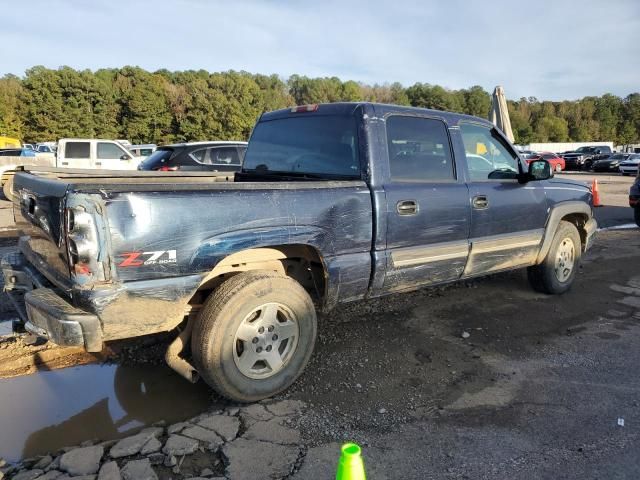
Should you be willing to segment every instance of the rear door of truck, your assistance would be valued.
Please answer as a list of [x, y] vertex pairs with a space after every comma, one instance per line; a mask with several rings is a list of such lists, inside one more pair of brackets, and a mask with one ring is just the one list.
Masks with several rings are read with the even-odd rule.
[[387, 167], [382, 176], [382, 185], [386, 203], [384, 212], [379, 212], [380, 224], [386, 223], [386, 271], [382, 285], [377, 284], [377, 294], [414, 289], [420, 286], [456, 280], [462, 275], [468, 257], [471, 214], [468, 189], [465, 182], [461, 166], [456, 164], [448, 127], [444, 118], [414, 112], [384, 111], [384, 107], [376, 106], [376, 115], [384, 117], [384, 127], [380, 132], [378, 144], [381, 150], [375, 160], [380, 166]]

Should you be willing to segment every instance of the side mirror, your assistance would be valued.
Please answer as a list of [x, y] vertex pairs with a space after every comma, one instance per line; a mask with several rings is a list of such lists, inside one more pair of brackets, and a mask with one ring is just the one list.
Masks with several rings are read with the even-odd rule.
[[124, 154], [120, 157], [120, 160], [126, 161], [124, 160], [128, 160], [131, 158], [128, 155]]
[[551, 178], [553, 174], [551, 166], [549, 162], [545, 160], [536, 160], [529, 163], [528, 176], [529, 180], [534, 181], [545, 180]]

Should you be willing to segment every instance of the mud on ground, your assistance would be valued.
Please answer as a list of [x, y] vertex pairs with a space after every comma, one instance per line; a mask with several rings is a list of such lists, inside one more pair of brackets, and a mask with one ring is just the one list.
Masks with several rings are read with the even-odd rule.
[[[289, 399], [305, 402], [303, 414], [291, 418], [287, 426], [300, 432], [300, 455], [283, 478], [331, 478], [338, 443], [351, 438], [363, 444], [371, 475], [380, 478], [637, 478], [640, 474], [640, 452], [635, 446], [640, 437], [637, 372], [640, 341], [640, 236], [638, 230], [602, 232], [586, 258], [572, 290], [564, 296], [547, 296], [531, 291], [523, 271], [497, 275], [485, 279], [344, 306], [320, 319], [318, 342], [312, 361], [299, 381], [276, 400]], [[149, 363], [160, 362], [164, 348], [124, 346], [117, 357], [133, 363], [138, 357]], [[14, 354], [29, 358], [28, 349], [16, 343]], [[627, 419], [624, 428], [616, 424], [618, 415]], [[53, 347], [41, 351], [55, 356]]]

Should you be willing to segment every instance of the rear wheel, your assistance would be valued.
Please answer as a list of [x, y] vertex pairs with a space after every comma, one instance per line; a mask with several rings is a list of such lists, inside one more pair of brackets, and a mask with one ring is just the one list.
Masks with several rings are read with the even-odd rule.
[[195, 363], [204, 380], [221, 395], [233, 400], [243, 402], [253, 402], [275, 395], [290, 386], [303, 371], [311, 356], [315, 342], [317, 329], [316, 313], [312, 300], [302, 286], [292, 279], [272, 272], [262, 271], [240, 273], [223, 283], [207, 300], [194, 326], [192, 349]]
[[568, 291], [574, 280], [581, 256], [581, 241], [579, 233], [575, 225], [569, 222], [561, 221], [554, 235], [550, 249], [542, 263], [528, 268], [528, 278], [533, 288], [537, 291], [550, 294], [560, 294]]
[[634, 220], [638, 227], [640, 227], [640, 207], [635, 207], [634, 210]]

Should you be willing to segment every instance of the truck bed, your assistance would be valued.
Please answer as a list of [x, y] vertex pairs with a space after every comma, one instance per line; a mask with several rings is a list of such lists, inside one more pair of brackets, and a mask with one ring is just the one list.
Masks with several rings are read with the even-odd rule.
[[305, 181], [277, 181], [263, 182], [239, 181], [235, 179], [234, 173], [226, 172], [162, 172], [146, 171], [74, 169], [25, 166], [16, 168], [16, 172], [23, 172], [31, 174], [30, 181], [36, 180], [41, 188], [48, 184], [59, 189], [63, 185], [67, 189], [89, 193], [98, 192], [124, 192], [204, 190], [210, 190], [215, 183], [215, 189], [246, 190], [266, 189], [287, 190], [301, 188], [311, 189], [318, 188], [331, 188], [349, 186], [366, 186], [364, 181], [345, 181], [327, 180]]

